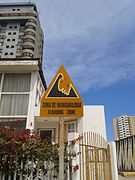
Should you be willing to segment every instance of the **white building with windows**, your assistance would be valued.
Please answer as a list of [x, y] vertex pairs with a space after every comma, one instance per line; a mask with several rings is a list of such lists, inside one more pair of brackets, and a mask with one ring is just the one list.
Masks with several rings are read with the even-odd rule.
[[[35, 4], [31, 3], [11, 3], [5, 4], [0, 4], [0, 123], [9, 124], [13, 126], [25, 128], [34, 128], [34, 116], [39, 115], [40, 111], [40, 101], [45, 91], [46, 87], [46, 83], [43, 75], [42, 68], [43, 44], [43, 33], [40, 24], [37, 11]], [[19, 123], [13, 123], [18, 122]]]
[[113, 119], [113, 123], [114, 129], [115, 140], [119, 140], [122, 139], [135, 135], [135, 116], [131, 116], [123, 115], [119, 117]]

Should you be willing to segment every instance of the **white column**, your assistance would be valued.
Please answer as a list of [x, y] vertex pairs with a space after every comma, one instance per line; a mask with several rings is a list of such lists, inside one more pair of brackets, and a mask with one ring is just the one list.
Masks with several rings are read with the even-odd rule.
[[60, 136], [59, 151], [59, 180], [64, 180], [64, 120], [60, 118]]
[[111, 141], [113, 142], [108, 142], [108, 143], [110, 146], [111, 162], [112, 176], [112, 180], [118, 180], [118, 174], [117, 163], [116, 148], [115, 142]]
[[[72, 167], [72, 180], [79, 180], [80, 178], [80, 169], [78, 169], [75, 173], [73, 168]], [[77, 133], [69, 133], [68, 136], [68, 142], [69, 142], [73, 140], [78, 138], [79, 136], [79, 134]], [[72, 145], [70, 149], [71, 152], [75, 152], [77, 154], [79, 151], [79, 142], [75, 143], [75, 145]], [[79, 160], [79, 156], [78, 154], [74, 160], [73, 159], [72, 165], [73, 167], [77, 165], [77, 164], [80, 165]]]

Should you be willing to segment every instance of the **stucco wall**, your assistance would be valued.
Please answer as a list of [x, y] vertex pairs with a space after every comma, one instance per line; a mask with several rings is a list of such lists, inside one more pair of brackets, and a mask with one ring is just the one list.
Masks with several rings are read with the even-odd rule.
[[89, 131], [97, 133], [101, 135], [106, 139], [107, 138], [106, 135], [106, 128], [105, 121], [104, 106], [84, 106], [84, 116], [82, 118], [78, 119], [78, 130], [80, 135], [83, 132]]

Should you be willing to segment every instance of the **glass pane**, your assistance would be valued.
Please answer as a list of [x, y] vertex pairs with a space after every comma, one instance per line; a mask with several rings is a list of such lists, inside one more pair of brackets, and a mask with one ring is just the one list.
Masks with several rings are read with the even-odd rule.
[[18, 129], [18, 128], [25, 129], [26, 127], [26, 119], [7, 119], [3, 118], [5, 119], [0, 119], [0, 126], [10, 126], [10, 127]]
[[27, 115], [28, 106], [29, 96], [30, 95], [3, 95], [1, 96], [0, 107], [0, 115], [2, 116], [6, 116], [11, 115], [9, 116], [16, 115]]
[[75, 124], [73, 123], [69, 124], [68, 125], [68, 133], [72, 133], [75, 132]]
[[30, 84], [31, 74], [5, 74], [4, 78], [3, 89], [2, 91], [5, 92], [29, 92], [30, 90]]
[[40, 136], [41, 140], [45, 140], [46, 139], [50, 142], [51, 142], [52, 136], [52, 130], [40, 130]]

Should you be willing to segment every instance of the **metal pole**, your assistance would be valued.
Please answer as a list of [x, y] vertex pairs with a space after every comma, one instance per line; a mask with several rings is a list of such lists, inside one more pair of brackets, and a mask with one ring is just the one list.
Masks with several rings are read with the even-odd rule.
[[60, 118], [59, 122], [60, 124], [60, 135], [59, 150], [59, 180], [64, 180], [64, 120]]

